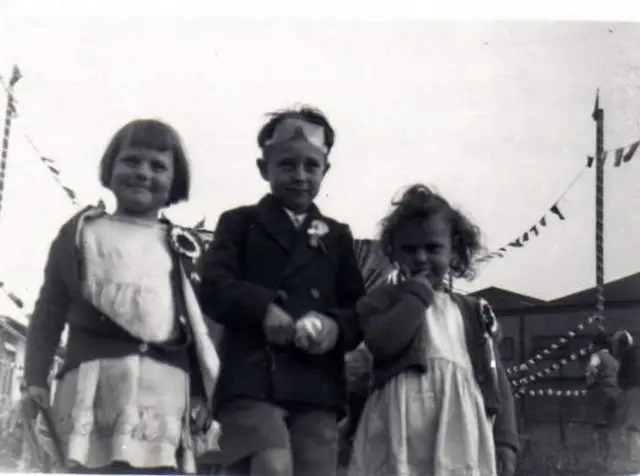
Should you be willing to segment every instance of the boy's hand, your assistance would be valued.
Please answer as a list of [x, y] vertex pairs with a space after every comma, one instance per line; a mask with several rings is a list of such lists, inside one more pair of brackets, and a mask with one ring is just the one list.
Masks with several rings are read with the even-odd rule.
[[310, 311], [297, 321], [295, 326], [296, 332], [295, 342], [297, 346], [313, 355], [321, 355], [330, 351], [336, 346], [339, 335], [339, 329], [337, 323], [332, 319], [316, 311]]
[[290, 315], [281, 308], [274, 304], [270, 304], [268, 308], [266, 317], [263, 326], [267, 341], [278, 345], [282, 345], [286, 344], [292, 340], [294, 336], [294, 322]]

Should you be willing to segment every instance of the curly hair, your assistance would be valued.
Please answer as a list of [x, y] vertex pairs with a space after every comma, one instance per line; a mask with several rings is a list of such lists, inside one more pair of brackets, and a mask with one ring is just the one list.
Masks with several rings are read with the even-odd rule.
[[276, 128], [283, 120], [291, 118], [301, 119], [307, 122], [323, 127], [325, 134], [325, 139], [328, 150], [331, 151], [335, 141], [335, 132], [328, 119], [322, 111], [312, 106], [305, 105], [295, 108], [288, 108], [268, 113], [267, 116], [269, 119], [261, 128], [257, 137], [258, 147], [263, 148], [265, 144], [272, 136]]
[[450, 273], [457, 278], [473, 279], [475, 275], [475, 258], [483, 249], [481, 242], [481, 231], [471, 220], [459, 211], [451, 206], [448, 201], [425, 185], [417, 184], [411, 186], [401, 195], [400, 199], [392, 201], [393, 210], [379, 223], [381, 229], [379, 238], [383, 250], [387, 257], [392, 258], [394, 235], [399, 226], [410, 221], [419, 220], [426, 220], [436, 215], [442, 215], [447, 221], [452, 231], [452, 250], [453, 256], [449, 266]]

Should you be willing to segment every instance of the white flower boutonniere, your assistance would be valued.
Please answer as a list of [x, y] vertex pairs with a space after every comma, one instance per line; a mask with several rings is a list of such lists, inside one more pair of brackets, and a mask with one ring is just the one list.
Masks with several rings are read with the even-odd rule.
[[321, 220], [313, 220], [307, 232], [309, 236], [309, 243], [311, 247], [315, 248], [320, 246], [323, 251], [326, 252], [322, 239], [329, 231], [329, 227], [327, 223]]
[[179, 253], [191, 258], [193, 262], [196, 262], [202, 253], [200, 245], [194, 237], [187, 231], [182, 228], [174, 226], [171, 229], [170, 233], [171, 243], [174, 249]]

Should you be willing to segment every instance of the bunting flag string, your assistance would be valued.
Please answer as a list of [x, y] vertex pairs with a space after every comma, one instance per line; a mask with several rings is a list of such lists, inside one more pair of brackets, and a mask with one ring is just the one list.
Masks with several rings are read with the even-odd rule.
[[543, 397], [585, 397], [588, 393], [588, 389], [567, 390], [547, 388], [545, 389], [534, 389], [526, 390], [524, 387], [515, 393], [514, 398], [518, 399], [525, 395], [534, 397], [538, 396]]
[[568, 358], [564, 358], [560, 359], [549, 366], [535, 373], [517, 380], [511, 380], [511, 385], [514, 387], [526, 387], [527, 385], [547, 376], [567, 365], [568, 363], [576, 360], [580, 357], [586, 357], [593, 348], [592, 344], [589, 345], [571, 353]]
[[[59, 186], [70, 199], [75, 206], [80, 206], [75, 193], [73, 189], [64, 184], [60, 177], [60, 170], [55, 161], [41, 154], [40, 150], [26, 133], [22, 132], [20, 133], [27, 141], [32, 150], [37, 154], [41, 161], [46, 167], [51, 174], [53, 178]], [[10, 86], [12, 86], [22, 77], [20, 70], [15, 66], [9, 83], [9, 88], [0, 78], [0, 83], [6, 91], [10, 91]], [[13, 97], [12, 105], [13, 113], [13, 117], [17, 117], [17, 113], [16, 108], [17, 104], [17, 100]]]
[[[613, 152], [613, 167], [620, 167], [624, 163], [631, 161], [640, 145], [640, 140], [637, 140], [632, 143], [622, 147], [617, 148], [612, 151], [607, 151], [603, 151], [602, 158], [602, 164], [606, 163], [606, 160], [610, 153]], [[587, 167], [590, 168], [594, 165], [595, 160], [593, 156], [587, 156]]]
[[40, 159], [45, 166], [49, 171], [56, 182], [69, 198], [75, 206], [80, 206], [80, 204], [76, 197], [76, 193], [69, 187], [64, 184], [60, 178], [60, 170], [58, 166], [54, 160], [47, 157], [41, 155]]
[[595, 315], [590, 316], [574, 328], [569, 331], [564, 336], [560, 337], [554, 342], [547, 347], [536, 354], [525, 362], [513, 366], [507, 369], [506, 370], [507, 375], [515, 374], [529, 371], [535, 364], [563, 346], [570, 340], [574, 338], [587, 327], [595, 322], [596, 322], [597, 316]]
[[511, 249], [524, 247], [531, 239], [539, 236], [543, 228], [547, 227], [549, 219], [553, 217], [561, 221], [565, 221], [566, 217], [560, 208], [560, 204], [568, 192], [572, 189], [575, 184], [582, 176], [589, 167], [583, 167], [554, 203], [542, 216], [539, 220], [529, 227], [515, 239], [488, 254], [477, 259], [476, 262], [487, 262], [499, 258], [503, 258]]

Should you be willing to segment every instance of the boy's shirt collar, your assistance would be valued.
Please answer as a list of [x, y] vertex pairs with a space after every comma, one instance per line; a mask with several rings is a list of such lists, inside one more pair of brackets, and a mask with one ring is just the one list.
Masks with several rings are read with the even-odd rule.
[[291, 220], [295, 228], [298, 229], [301, 227], [305, 220], [308, 213], [296, 214], [287, 208], [283, 207], [284, 210], [287, 214]]

